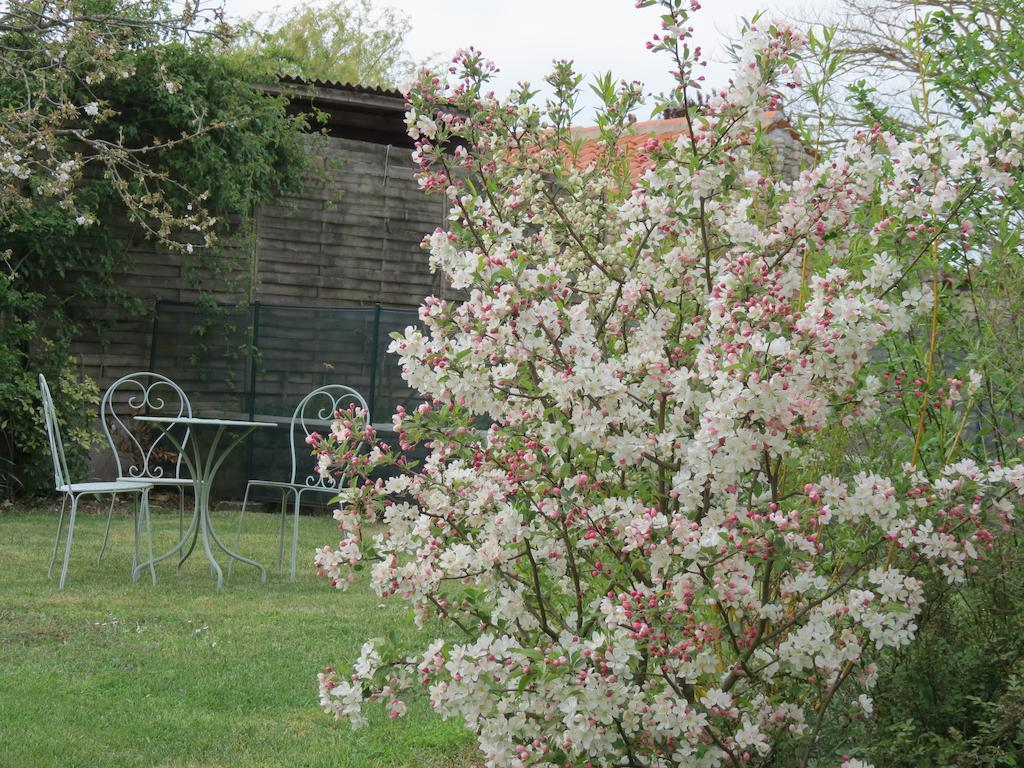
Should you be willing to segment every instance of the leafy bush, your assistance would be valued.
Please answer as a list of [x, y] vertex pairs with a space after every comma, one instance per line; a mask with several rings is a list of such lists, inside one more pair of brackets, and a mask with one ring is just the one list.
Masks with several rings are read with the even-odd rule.
[[76, 361], [67, 354], [68, 341], [66, 337], [47, 338], [41, 334], [38, 321], [44, 306], [44, 295], [15, 290], [9, 275], [0, 272], [0, 401], [3, 405], [0, 416], [0, 494], [7, 496], [36, 493], [52, 486], [54, 480], [49, 447], [42, 427], [37, 376], [41, 373], [46, 374], [61, 422], [67, 460], [72, 471], [82, 471], [86, 464], [88, 451], [99, 437], [94, 425], [99, 396], [94, 383], [87, 378], [78, 376]]
[[1024, 687], [1024, 635], [1019, 631], [1024, 619], [1024, 576], [1018, 543], [1011, 538], [1001, 542], [968, 584], [952, 589], [940, 584], [931, 584], [932, 599], [919, 618], [918, 639], [881, 665], [871, 713], [867, 715], [848, 697], [831, 715], [822, 741], [835, 747], [853, 741], [864, 746], [864, 752], [874, 764], [891, 768], [915, 768], [922, 766], [973, 768], [1020, 765], [1024, 754]]

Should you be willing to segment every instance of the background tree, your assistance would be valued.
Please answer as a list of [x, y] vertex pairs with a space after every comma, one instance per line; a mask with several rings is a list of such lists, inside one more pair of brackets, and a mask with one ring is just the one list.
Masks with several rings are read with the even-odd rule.
[[412, 72], [413, 63], [405, 48], [405, 40], [410, 28], [409, 22], [392, 8], [375, 9], [370, 0], [328, 0], [272, 13], [252, 20], [238, 44], [240, 49], [265, 58], [279, 73], [303, 78], [388, 87], [395, 87]]
[[[181, 88], [156, 52], [169, 45], [190, 46], [203, 37], [222, 37], [225, 33], [217, 13], [189, 3], [177, 12], [161, 0], [133, 3], [120, 0], [70, 0], [66, 2], [8, 2], [0, 18], [0, 148], [0, 218], [9, 232], [23, 226], [18, 217], [28, 216], [46, 199], [70, 214], [77, 226], [88, 227], [96, 218], [80, 185], [85, 173], [94, 169], [107, 180], [135, 221], [173, 248], [186, 247], [171, 235], [172, 230], [206, 231], [211, 225], [201, 204], [203, 190], [193, 191], [160, 174], [151, 159], [171, 148], [220, 127], [202, 107], [189, 113], [173, 136], [152, 135], [147, 143], [119, 132], [118, 112], [103, 98], [120, 83], [138, 78], [172, 97]], [[190, 195], [191, 208], [178, 208], [168, 196]]]
[[[894, 112], [911, 127], [919, 114], [920, 80], [928, 81], [933, 92], [928, 109], [937, 117], [968, 121], [986, 112], [994, 102], [1020, 103], [1024, 97], [1024, 44], [1018, 31], [1024, 20], [1024, 6], [1013, 0], [945, 0], [941, 2], [916, 2], [912, 0], [837, 0], [837, 9], [827, 13], [825, 23], [836, 26], [838, 33], [834, 48], [860, 97], [870, 97], [876, 106]], [[853, 105], [866, 103], [858, 99]]]

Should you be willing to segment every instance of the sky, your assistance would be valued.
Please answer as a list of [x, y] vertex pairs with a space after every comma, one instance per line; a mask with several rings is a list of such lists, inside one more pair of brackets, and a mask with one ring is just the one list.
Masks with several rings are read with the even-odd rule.
[[[375, 6], [395, 8], [409, 19], [412, 28], [406, 44], [415, 61], [441, 56], [449, 57], [457, 48], [474, 45], [497, 64], [501, 71], [494, 82], [496, 93], [503, 94], [520, 79], [540, 87], [554, 58], [572, 58], [578, 71], [586, 74], [611, 71], [617, 79], [639, 80], [655, 94], [670, 88], [668, 59], [648, 52], [643, 45], [660, 27], [658, 8], [636, 9], [632, 0], [517, 0], [508, 3], [497, 0], [375, 0]], [[708, 85], [724, 85], [730, 73], [725, 46], [738, 29], [741, 17], [749, 17], [758, 10], [767, 8], [768, 16], [796, 13], [807, 0], [705, 0], [704, 7], [692, 17], [696, 43], [702, 45], [709, 63], [705, 74]], [[299, 5], [298, 0], [226, 0], [227, 15], [238, 17]], [[818, 0], [817, 8], [830, 1]]]

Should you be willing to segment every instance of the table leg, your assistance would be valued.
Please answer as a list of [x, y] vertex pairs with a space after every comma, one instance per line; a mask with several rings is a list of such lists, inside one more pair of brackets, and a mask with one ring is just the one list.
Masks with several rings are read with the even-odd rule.
[[[197, 471], [201, 462], [201, 456], [196, 448], [196, 462], [168, 427], [160, 426], [161, 430], [176, 447], [189, 470], [190, 474], [193, 479], [193, 486], [196, 497], [192, 518], [184, 535], [171, 549], [147, 563], [138, 563], [133, 570], [133, 578], [147, 566], [153, 566], [179, 552], [183, 552], [178, 563], [178, 569], [193, 551], [202, 525], [202, 507], [201, 500], [203, 493], [201, 474]], [[187, 551], [183, 549], [188, 545]]]
[[[208, 534], [208, 538], [204, 540], [204, 546], [209, 546], [209, 539], [231, 559], [236, 560], [254, 566], [260, 573], [261, 582], [266, 582], [266, 569], [256, 561], [242, 556], [228, 548], [217, 535], [208, 515], [206, 521], [206, 530]], [[208, 477], [212, 478], [231, 452], [254, 429], [250, 429], [240, 434], [222, 454], [216, 462], [210, 469]]]
[[201, 532], [201, 537], [204, 551], [211, 565], [216, 576], [218, 589], [223, 586], [223, 575], [222, 570], [215, 558], [210, 543], [212, 528], [209, 515], [209, 477], [205, 478], [204, 487], [203, 509], [205, 513], [203, 517]]
[[178, 571], [184, 562], [193, 552], [198, 541], [200, 527], [197, 515], [195, 524], [190, 526], [189, 531], [182, 543], [190, 538], [191, 540], [187, 550], [183, 550], [178, 565]]
[[[155, 565], [179, 552], [183, 551], [185, 546], [191, 541], [189, 548], [181, 558], [178, 565], [185, 560], [194, 548], [199, 529], [198, 520], [198, 512], [194, 511], [192, 519], [182, 538], [169, 550], [162, 554], [152, 559], [152, 564]], [[142, 563], [136, 567], [139, 572], [149, 563]]]
[[[170, 550], [159, 557], [136, 566], [137, 572], [177, 553], [183, 551], [178, 566], [191, 555], [200, 539], [204, 551], [217, 578], [218, 589], [223, 585], [223, 572], [215, 557], [215, 546], [230, 558], [253, 566], [259, 571], [261, 582], [266, 582], [266, 568], [254, 560], [244, 557], [229, 549], [217, 536], [210, 517], [209, 501], [214, 477], [226, 458], [245, 437], [252, 432], [253, 428], [244, 431], [217, 456], [217, 450], [226, 427], [220, 425], [204, 458], [198, 439], [193, 435], [191, 454], [168, 428], [160, 428], [178, 449], [191, 474], [196, 501], [193, 517], [183, 538]], [[187, 543], [189, 549], [183, 550]]]
[[267, 577], [266, 568], [256, 561], [241, 555], [231, 550], [220, 540], [211, 524], [209, 527], [209, 533], [217, 547], [218, 547], [232, 559], [254, 566], [260, 572], [261, 582], [265, 582]]

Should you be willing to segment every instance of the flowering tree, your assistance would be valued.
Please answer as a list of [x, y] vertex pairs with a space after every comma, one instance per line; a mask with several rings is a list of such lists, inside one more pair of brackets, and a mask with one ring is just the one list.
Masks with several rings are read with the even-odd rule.
[[[971, 240], [971, 226], [957, 217], [966, 196], [997, 195], [1020, 162], [1021, 119], [999, 107], [964, 140], [937, 130], [903, 143], [879, 130], [859, 132], [839, 154], [789, 182], [776, 176], [762, 126], [804, 40], [781, 24], [750, 28], [735, 80], [695, 108], [698, 56], [688, 45], [688, 2], [664, 0], [665, 30], [649, 46], [673, 57], [679, 87], [668, 99], [689, 121], [681, 140], [647, 145], [651, 167], [635, 184], [625, 170], [620, 139], [640, 98], [639, 85], [601, 83], [600, 157], [582, 168], [570, 124], [581, 79], [562, 63], [551, 77], [556, 97], [536, 108], [526, 87], [500, 103], [485, 91], [491, 66], [471, 49], [455, 56], [456, 83], [425, 72], [413, 89], [408, 120], [425, 188], [445, 191], [454, 209], [450, 229], [429, 236], [430, 259], [467, 298], [456, 304], [428, 297], [420, 311], [426, 330], [409, 329], [393, 343], [406, 379], [429, 400], [415, 412], [394, 415], [399, 445], [382, 444], [354, 413], [338, 413], [330, 435], [313, 438], [322, 470], [361, 477], [340, 498], [340, 544], [317, 550], [316, 566], [340, 589], [368, 562], [377, 593], [410, 601], [420, 622], [436, 617], [466, 633], [464, 641], [435, 640], [414, 656], [382, 640], [369, 641], [350, 670], [319, 675], [323, 708], [360, 726], [364, 701], [381, 701], [397, 718], [407, 688], [423, 686], [441, 716], [460, 716], [475, 733], [489, 766], [761, 766], [785, 754], [793, 765], [865, 765], [851, 756], [819, 754], [819, 734], [838, 692], [869, 714], [878, 655], [911, 643], [925, 596], [921, 576], [932, 568], [957, 584], [1011, 521], [1024, 493], [1024, 468], [962, 461], [924, 465], [921, 434], [904, 467], [877, 467], [847, 438], [833, 472], [823, 469], [822, 444], [885, 421], [887, 407], [913, 397], [938, 418], [958, 422], [979, 382], [952, 378], [937, 386], [885, 376], [870, 353], [890, 335], [907, 332], [919, 311], [933, 312], [938, 296], [911, 279], [941, 237]], [[418, 442], [430, 451], [421, 467], [406, 458]], [[380, 519], [383, 532], [364, 537], [363, 527]], [[395, 473], [386, 482], [369, 476], [385, 466]]]

